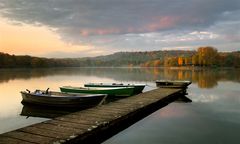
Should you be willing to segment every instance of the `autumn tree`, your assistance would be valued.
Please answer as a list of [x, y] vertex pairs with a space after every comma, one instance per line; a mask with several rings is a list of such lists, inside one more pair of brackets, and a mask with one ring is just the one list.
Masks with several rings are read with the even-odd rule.
[[178, 58], [176, 57], [165, 57], [164, 62], [164, 66], [177, 66], [178, 64]]
[[215, 65], [217, 61], [217, 59], [218, 53], [216, 49], [212, 47], [202, 47], [198, 48], [198, 52], [197, 50], [199, 64], [202, 66], [208, 66]]
[[155, 67], [159, 67], [161, 65], [161, 61], [159, 60], [154, 60], [153, 63], [154, 68]]
[[199, 58], [198, 54], [194, 55], [192, 57], [192, 63], [194, 66], [199, 65]]
[[178, 57], [178, 64], [179, 66], [183, 66], [184, 62], [184, 58], [182, 57]]
[[184, 65], [192, 65], [192, 57], [185, 57], [184, 60]]

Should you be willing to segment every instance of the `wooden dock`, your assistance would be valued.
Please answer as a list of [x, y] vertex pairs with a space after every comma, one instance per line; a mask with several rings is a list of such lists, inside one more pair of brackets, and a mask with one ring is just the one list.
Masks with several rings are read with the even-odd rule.
[[104, 105], [99, 106], [59, 117], [47, 121], [32, 125], [6, 133], [0, 135], [0, 144], [46, 144], [51, 143], [55, 144], [68, 143], [100, 143], [122, 130], [126, 128], [157, 110], [165, 106], [175, 100], [183, 90], [179, 89], [173, 89], [159, 88], [154, 90], [143, 93], [138, 95], [123, 99]]

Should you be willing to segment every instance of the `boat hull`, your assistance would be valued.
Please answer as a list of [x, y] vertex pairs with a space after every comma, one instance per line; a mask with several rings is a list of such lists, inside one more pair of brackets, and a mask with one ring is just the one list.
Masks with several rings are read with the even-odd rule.
[[78, 108], [90, 107], [95, 106], [103, 102], [106, 96], [107, 95], [102, 94], [94, 95], [89, 95], [83, 94], [79, 95], [73, 94], [69, 94], [58, 92], [49, 92], [49, 94], [30, 93], [22, 91], [21, 93], [22, 97], [22, 103], [29, 103], [33, 104], [49, 106], [58, 107], [80, 107]]
[[78, 87], [64, 86], [65, 87], [60, 87], [61, 92], [74, 93], [82, 93], [99, 94], [107, 94], [109, 96], [130, 96], [134, 95], [134, 88], [132, 87], [127, 87], [111, 88], [82, 88]]
[[157, 87], [168, 88], [180, 88], [184, 89], [188, 87], [192, 82], [190, 81], [177, 81], [163, 80], [158, 80], [156, 81], [156, 85]]
[[147, 85], [143, 84], [125, 84], [119, 83], [121, 84], [114, 83], [110, 84], [106, 83], [87, 83], [89, 84], [84, 84], [85, 87], [107, 87], [105, 88], [112, 87], [134, 87], [134, 95], [137, 94], [141, 93], [145, 87]]

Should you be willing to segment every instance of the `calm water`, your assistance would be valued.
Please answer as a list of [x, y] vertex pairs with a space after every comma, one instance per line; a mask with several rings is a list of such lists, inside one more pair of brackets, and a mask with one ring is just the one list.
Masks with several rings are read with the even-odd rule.
[[[9, 131], [35, 123], [48, 120], [48, 118], [39, 117], [47, 111], [42, 112], [37, 108], [28, 109], [21, 104], [21, 96], [19, 92], [26, 89], [33, 90], [50, 88], [50, 90], [59, 90], [59, 86], [66, 85], [70, 85], [83, 86], [84, 83], [93, 82], [114, 82], [137, 83], [144, 83], [148, 85], [144, 90], [145, 91], [155, 88], [154, 80], [159, 79], [188, 79], [193, 81], [188, 90], [188, 97], [194, 102], [186, 103], [174, 102], [159, 110], [104, 142], [104, 144], [133, 144], [137, 143], [148, 144], [157, 144], [161, 143], [165, 144], [194, 143], [239, 143], [240, 119], [240, 70], [191, 70], [169, 69], [143, 69], [135, 68], [131, 69], [123, 68], [60, 68], [58, 69], [4, 69], [0, 70], [0, 134]], [[27, 116], [27, 113], [31, 110], [38, 110], [34, 116], [38, 117]]]

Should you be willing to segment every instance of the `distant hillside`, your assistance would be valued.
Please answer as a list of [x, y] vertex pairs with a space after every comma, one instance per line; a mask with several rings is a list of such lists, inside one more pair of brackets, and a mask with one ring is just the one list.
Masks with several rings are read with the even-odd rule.
[[[17, 56], [4, 53], [0, 53], [0, 68], [30, 68], [53, 67], [114, 67], [137, 66], [174, 66], [195, 65], [199, 65], [201, 66], [206, 65], [210, 65], [207, 63], [205, 64], [200, 61], [200, 57], [198, 56], [199, 51], [190, 51], [174, 50], [169, 51], [157, 51], [135, 52], [118, 52], [110, 55], [94, 57], [88, 58], [90, 57], [80, 58], [65, 58], [61, 59], [53, 58], [44, 58], [28, 56]], [[218, 53], [215, 49], [212, 50], [216, 51], [215, 59], [211, 65], [228, 66], [239, 66], [238, 61], [240, 57], [240, 51], [234, 52], [222, 52]], [[207, 57], [205, 57], [205, 61], [209, 61]], [[208, 52], [206, 50], [206, 55]]]
[[97, 61], [101, 61], [103, 65], [110, 66], [129, 66], [127, 65], [132, 64], [135, 66], [139, 66], [139, 65], [148, 61], [159, 60], [163, 61], [165, 57], [177, 57], [181, 56], [185, 57], [189, 57], [195, 54], [197, 52], [195, 51], [187, 51], [174, 50], [170, 51], [154, 51], [136, 52], [118, 52], [110, 55], [104, 56], [100, 56], [93, 58], [92, 59], [92, 60]]
[[188, 56], [192, 55], [196, 52], [192, 51], [151, 51], [149, 52], [120, 52], [109, 55], [90, 58], [72, 58], [58, 59], [50, 58], [52, 59], [47, 58], [43, 58], [27, 56], [19, 56], [11, 55], [4, 53], [0, 53], [0, 68], [23, 67], [86, 67], [91, 66], [89, 67], [96, 66], [127, 66], [130, 64], [136, 65], [137, 66], [147, 61], [152, 60], [161, 59], [161, 61], [164, 57], [171, 56], [177, 56], [181, 55]]

